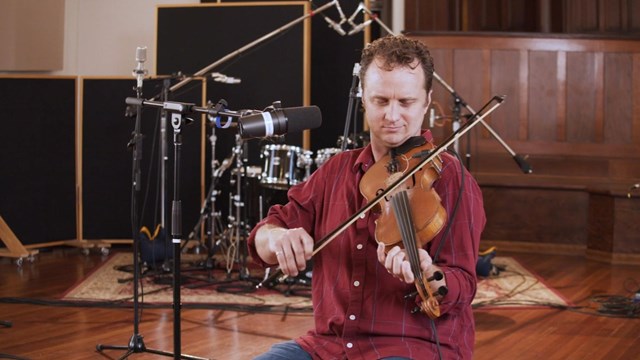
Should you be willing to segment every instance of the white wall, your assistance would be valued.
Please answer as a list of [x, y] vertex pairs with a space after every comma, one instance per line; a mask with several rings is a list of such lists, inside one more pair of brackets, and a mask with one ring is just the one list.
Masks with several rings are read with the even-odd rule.
[[156, 39], [156, 10], [158, 5], [175, 4], [199, 4], [198, 0], [65, 0], [65, 9], [64, 59], [63, 70], [51, 73], [55, 75], [107, 76], [132, 76], [132, 71], [136, 66], [135, 56], [137, 46], [147, 46], [147, 60], [144, 65], [151, 75], [155, 75]]

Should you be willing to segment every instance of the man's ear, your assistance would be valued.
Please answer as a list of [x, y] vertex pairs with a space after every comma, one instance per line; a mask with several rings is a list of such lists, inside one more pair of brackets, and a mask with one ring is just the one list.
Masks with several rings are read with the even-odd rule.
[[432, 90], [429, 90], [428, 94], [427, 92], [426, 102], [427, 100], [423, 115], [426, 116], [427, 113], [431, 103], [431, 100]]

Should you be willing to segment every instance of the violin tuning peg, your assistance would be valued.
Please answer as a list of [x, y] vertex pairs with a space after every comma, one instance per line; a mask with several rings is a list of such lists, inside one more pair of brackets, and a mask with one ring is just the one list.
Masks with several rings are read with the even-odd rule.
[[441, 271], [438, 271], [434, 272], [433, 276], [427, 278], [427, 281], [430, 282], [435, 280], [438, 281], [442, 280], [444, 277], [443, 273]]

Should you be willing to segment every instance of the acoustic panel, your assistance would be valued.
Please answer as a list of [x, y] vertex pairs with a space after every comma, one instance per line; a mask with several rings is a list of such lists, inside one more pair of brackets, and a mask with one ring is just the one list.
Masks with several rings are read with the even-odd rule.
[[[85, 239], [131, 239], [134, 231], [132, 219], [132, 198], [137, 193], [138, 225], [152, 228], [161, 223], [161, 193], [165, 193], [165, 225], [170, 231], [171, 202], [174, 198], [174, 172], [179, 175], [178, 199], [183, 203], [183, 230], [189, 227], [198, 220], [200, 203], [200, 167], [201, 143], [200, 116], [193, 117], [194, 122], [183, 127], [177, 138], [180, 142], [180, 165], [177, 170], [174, 166], [174, 133], [170, 123], [166, 125], [167, 132], [166, 139], [167, 149], [166, 174], [160, 172], [161, 119], [159, 108], [144, 107], [140, 123], [140, 132], [142, 136], [140, 166], [140, 188], [136, 190], [133, 180], [133, 153], [132, 140], [136, 122], [135, 107], [130, 108], [130, 116], [125, 116], [127, 108], [124, 100], [128, 97], [135, 97], [135, 79], [83, 79], [83, 172], [82, 176], [83, 200], [83, 231]], [[143, 98], [152, 98], [162, 93], [163, 80], [144, 80]], [[199, 87], [192, 87], [173, 101], [199, 104], [202, 95]], [[164, 189], [159, 185], [163, 175], [166, 182]]]
[[0, 140], [0, 214], [23, 244], [36, 244], [60, 240], [76, 239], [75, 152], [75, 134], [76, 78], [0, 78], [0, 121], [2, 125]]
[[[263, 109], [275, 101], [281, 101], [284, 107], [303, 106], [305, 90], [303, 86], [304, 68], [304, 27], [301, 21], [285, 30], [276, 30], [306, 15], [303, 3], [272, 5], [254, 3], [235, 6], [224, 4], [208, 6], [180, 7], [159, 7], [158, 12], [158, 29], [157, 74], [183, 73], [193, 74], [216, 63], [220, 64], [209, 69], [207, 75], [217, 72], [238, 79], [239, 83], [232, 84], [209, 81], [207, 97], [212, 103], [224, 98], [232, 110], [247, 109]], [[264, 36], [264, 41], [255, 42]]]

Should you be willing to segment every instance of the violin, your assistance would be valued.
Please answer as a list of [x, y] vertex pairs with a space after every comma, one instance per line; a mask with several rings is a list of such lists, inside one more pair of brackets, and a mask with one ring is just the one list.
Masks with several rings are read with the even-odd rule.
[[[442, 169], [442, 160], [439, 155], [420, 167], [420, 161], [436, 147], [420, 136], [412, 138], [376, 162], [363, 176], [359, 185], [362, 195], [370, 202], [408, 171], [418, 166], [417, 170], [388, 195], [381, 198], [372, 210], [381, 214], [376, 221], [375, 238], [377, 242], [385, 245], [385, 253], [397, 245], [405, 249], [414, 276], [416, 289], [421, 298], [420, 310], [432, 319], [440, 316], [440, 306], [427, 282], [442, 279], [442, 273], [437, 273], [431, 278], [421, 271], [418, 250], [433, 239], [445, 225], [447, 218], [447, 213], [441, 203], [441, 199], [432, 186], [439, 177]], [[439, 287], [438, 294], [446, 295], [447, 287]]]

